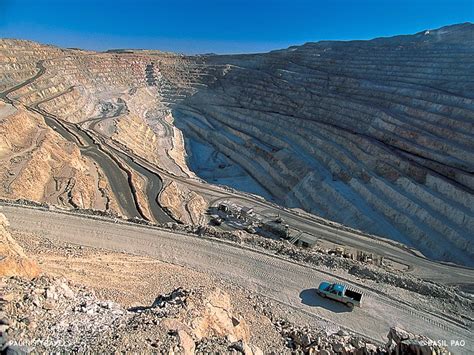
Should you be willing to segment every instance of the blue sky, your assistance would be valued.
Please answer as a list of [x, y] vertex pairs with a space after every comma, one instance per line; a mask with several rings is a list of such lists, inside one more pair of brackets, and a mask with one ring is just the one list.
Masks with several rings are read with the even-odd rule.
[[99, 50], [114, 48], [143, 48], [167, 50], [186, 53], [222, 53], [259, 52], [286, 47], [311, 41], [330, 40], [368, 39], [376, 37], [410, 33], [460, 22], [474, 22], [474, 0], [320, 0], [183, 0], [179, 1], [163, 0], [23, 0], [0, 0], [0, 37], [29, 39], [65, 47], [76, 47]]

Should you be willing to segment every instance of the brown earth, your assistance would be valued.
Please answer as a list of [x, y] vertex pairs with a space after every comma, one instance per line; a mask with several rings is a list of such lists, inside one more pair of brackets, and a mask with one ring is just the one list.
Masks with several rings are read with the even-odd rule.
[[24, 253], [23, 249], [11, 236], [7, 228], [9, 225], [5, 216], [0, 213], [0, 277], [7, 276], [17, 276], [29, 278], [33, 278], [39, 275], [40, 271], [38, 264]]
[[104, 175], [94, 163], [82, 155], [78, 147], [73, 143], [67, 141], [46, 125], [43, 118], [22, 108], [13, 109], [11, 105], [0, 103], [0, 117], [1, 121], [0, 130], [0, 174], [2, 181], [0, 188], [0, 193], [2, 197], [14, 199], [20, 198], [67, 207], [75, 207], [105, 210], [108, 202], [111, 206], [117, 206], [105, 180]]
[[199, 294], [191, 297], [190, 301], [193, 305], [189, 307], [190, 311], [183, 314], [179, 321], [175, 320], [166, 325], [171, 329], [179, 327], [183, 323], [192, 330], [192, 336], [198, 339], [215, 336], [228, 336], [233, 341], [242, 339], [262, 349], [278, 349], [281, 345], [280, 337], [267, 317], [255, 311], [249, 299], [246, 291], [205, 274], [180, 266], [164, 263], [151, 258], [84, 247], [68, 244], [31, 234], [14, 232], [14, 236], [27, 252], [37, 260], [43, 272], [54, 277], [64, 277], [72, 282], [94, 289], [99, 299], [115, 301], [125, 307], [140, 307], [152, 305], [158, 295], [169, 293], [178, 288], [201, 290]]

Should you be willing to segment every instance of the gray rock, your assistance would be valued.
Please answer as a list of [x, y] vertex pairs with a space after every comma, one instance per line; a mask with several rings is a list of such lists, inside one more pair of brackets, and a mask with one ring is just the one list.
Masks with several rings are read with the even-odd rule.
[[229, 345], [229, 350], [231, 350], [233, 349], [238, 351], [242, 353], [244, 353], [244, 345], [242, 341], [240, 340], [238, 341], [233, 343]]
[[344, 350], [344, 344], [339, 342], [337, 342], [332, 344], [332, 348], [335, 352], [340, 353], [342, 353]]
[[358, 349], [361, 348], [365, 347], [365, 343], [361, 338], [357, 337], [352, 337], [350, 341], [351, 345]]
[[45, 294], [46, 299], [51, 300], [58, 300], [58, 295], [56, 291], [54, 286], [51, 286], [46, 289]]
[[26, 348], [28, 347], [14, 346], [9, 346], [2, 352], [6, 355], [25, 355], [29, 353], [30, 353], [30, 349]]
[[346, 331], [342, 329], [340, 329], [337, 333], [337, 335], [342, 336], [346, 336], [350, 334]]

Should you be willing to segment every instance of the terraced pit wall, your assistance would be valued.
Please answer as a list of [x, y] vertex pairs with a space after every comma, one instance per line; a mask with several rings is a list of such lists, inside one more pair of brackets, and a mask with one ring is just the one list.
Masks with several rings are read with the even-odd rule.
[[[209, 152], [209, 166], [215, 167], [202, 176], [212, 183], [223, 183], [242, 189], [256, 191], [285, 206], [299, 208], [367, 232], [389, 237], [415, 247], [429, 257], [473, 266], [474, 256], [473, 237], [474, 228], [474, 24], [462, 24], [410, 35], [364, 41], [310, 43], [264, 54], [221, 56], [186, 56], [150, 51], [133, 51], [129, 53], [99, 53], [61, 49], [23, 41], [1, 41], [0, 90], [6, 90], [37, 74], [39, 60], [46, 70], [38, 79], [8, 95], [17, 102], [27, 105], [42, 101], [41, 108], [67, 122], [80, 122], [98, 116], [103, 103], [123, 100], [131, 110], [110, 123], [105, 138], [112, 139], [140, 157], [149, 145], [146, 159], [174, 174], [185, 177], [190, 175], [182, 165], [186, 155], [172, 124], [182, 131], [188, 148], [199, 147]], [[188, 166], [200, 166], [191, 162], [199, 156], [202, 151], [187, 151]], [[144, 135], [138, 139], [124, 139], [135, 135]]]

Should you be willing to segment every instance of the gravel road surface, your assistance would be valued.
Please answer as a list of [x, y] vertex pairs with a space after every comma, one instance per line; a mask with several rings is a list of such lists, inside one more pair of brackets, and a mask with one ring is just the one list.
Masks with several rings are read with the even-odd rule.
[[315, 322], [322, 319], [330, 321], [378, 341], [384, 341], [390, 326], [398, 325], [412, 332], [426, 335], [437, 340], [466, 340], [466, 346], [461, 349], [452, 349], [458, 353], [474, 351], [471, 340], [471, 331], [451, 322], [443, 317], [414, 310], [385, 296], [377, 294], [371, 290], [346, 282], [350, 286], [364, 293], [363, 307], [350, 312], [344, 305], [320, 298], [315, 294], [314, 289], [320, 281], [328, 279], [339, 280], [336, 276], [330, 277], [324, 272], [271, 255], [229, 244], [137, 225], [120, 224], [105, 220], [97, 220], [75, 215], [24, 207], [3, 206], [0, 211], [5, 214], [14, 230], [35, 233], [67, 242], [154, 257], [162, 261], [185, 266], [231, 281], [263, 294], [294, 309], [312, 316]]

